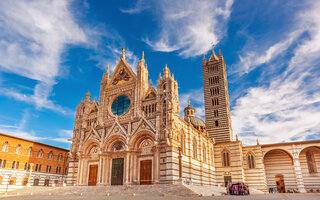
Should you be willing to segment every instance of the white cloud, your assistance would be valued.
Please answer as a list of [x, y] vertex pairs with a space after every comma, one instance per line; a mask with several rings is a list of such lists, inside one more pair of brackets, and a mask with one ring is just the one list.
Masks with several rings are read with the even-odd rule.
[[[155, 38], [147, 38], [143, 40], [156, 51], [165, 51], [163, 52], [179, 51], [179, 54], [186, 57], [193, 57], [205, 53], [210, 50], [213, 44], [217, 44], [224, 34], [226, 30], [226, 24], [230, 15], [233, 2], [233, 0], [222, 1], [214, 0], [190, 0], [188, 1], [179, 0], [175, 1], [156, 1], [154, 6], [148, 9], [153, 12], [157, 19], [160, 19], [160, 28], [159, 35]], [[137, 7], [131, 10], [141, 10], [141, 4]]]
[[[76, 44], [86, 42], [86, 36], [84, 32], [76, 23], [69, 8], [69, 1], [56, 1], [35, 0], [31, 1], [0, 1], [0, 26], [7, 28], [0, 30], [0, 70], [16, 74], [37, 81], [33, 95], [22, 94], [20, 91], [2, 92], [1, 95], [9, 96], [21, 101], [34, 104], [38, 108], [45, 108], [64, 113], [64, 109], [57, 105], [49, 99], [53, 87], [56, 83], [55, 79], [58, 77], [62, 67], [60, 64], [61, 60], [61, 54], [64, 50], [67, 44]], [[8, 88], [2, 88], [2, 90], [12, 90]]]
[[196, 89], [188, 91], [187, 93], [183, 93], [179, 95], [180, 111], [180, 116], [184, 116], [184, 108], [188, 106], [188, 102], [190, 99], [191, 106], [193, 106], [196, 110], [196, 116], [201, 118], [203, 119], [205, 118], [204, 101], [203, 89], [201, 87], [200, 89]]
[[[289, 34], [285, 40], [282, 40], [278, 42], [267, 48], [261, 52], [258, 52], [258, 50], [253, 51], [251, 50], [242, 50], [240, 55], [239, 56], [239, 63], [235, 64], [233, 68], [232, 73], [238, 73], [238, 75], [242, 75], [244, 73], [248, 73], [255, 69], [257, 67], [263, 64], [268, 63], [272, 61], [287, 50], [296, 40], [301, 34], [304, 31], [298, 30]], [[251, 49], [251, 47], [246, 47], [246, 49]], [[241, 53], [246, 52], [243, 54]]]
[[[318, 12], [320, 8], [320, 3], [314, 2], [309, 9], [299, 13], [299, 19], [293, 28], [293, 33], [297, 30], [301, 30], [308, 34], [307, 38], [300, 36], [297, 46], [293, 50], [294, 54], [289, 60], [288, 65], [284, 72], [274, 71], [273, 78], [268, 86], [253, 87], [247, 90], [247, 94], [237, 100], [236, 104], [232, 110], [232, 119], [234, 132], [239, 134], [246, 144], [254, 144], [257, 136], [262, 143], [270, 143], [299, 140], [303, 140], [308, 137], [317, 135], [320, 131], [320, 97], [319, 84], [320, 44], [320, 13]], [[265, 59], [266, 62], [277, 57], [276, 54]], [[253, 60], [248, 59], [248, 62], [255, 63], [257, 58], [252, 58]], [[289, 41], [286, 39], [278, 44], [285, 44]], [[286, 51], [287, 45], [283, 45], [283, 51]], [[263, 58], [265, 54], [257, 56]], [[282, 63], [287, 60], [281, 59]], [[264, 70], [271, 70], [267, 68]]]

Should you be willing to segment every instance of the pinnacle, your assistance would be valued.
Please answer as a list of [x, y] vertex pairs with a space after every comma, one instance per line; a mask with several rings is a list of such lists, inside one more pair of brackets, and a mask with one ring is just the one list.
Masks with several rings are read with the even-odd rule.
[[86, 96], [90, 96], [90, 94], [89, 89], [86, 95]]

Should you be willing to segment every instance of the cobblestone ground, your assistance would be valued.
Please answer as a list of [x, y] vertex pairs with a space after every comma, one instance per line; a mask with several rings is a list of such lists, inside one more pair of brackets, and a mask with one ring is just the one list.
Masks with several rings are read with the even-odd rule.
[[306, 194], [281, 194], [273, 195], [275, 194], [269, 195], [270, 194], [264, 195], [260, 195], [238, 196], [228, 196], [206, 197], [192, 197], [170, 196], [132, 196], [123, 195], [119, 196], [93, 195], [82, 195], [84, 196], [76, 195], [39, 195], [17, 196], [1, 196], [0, 199], [15, 200], [130, 200], [187, 200], [194, 200], [192, 199], [201, 200], [241, 200], [269, 200], [273, 199], [286, 200], [320, 200], [320, 194], [313, 193], [313, 194], [310, 193]]

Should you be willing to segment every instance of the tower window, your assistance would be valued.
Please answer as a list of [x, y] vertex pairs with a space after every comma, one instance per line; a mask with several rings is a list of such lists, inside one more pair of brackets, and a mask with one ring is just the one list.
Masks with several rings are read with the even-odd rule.
[[212, 96], [220, 94], [219, 93], [219, 87], [214, 87], [216, 88], [210, 88], [210, 95]]
[[218, 127], [219, 125], [219, 123], [217, 119], [215, 122], [215, 126]]
[[247, 159], [248, 163], [248, 168], [251, 169], [255, 168], [254, 157], [252, 154], [249, 154]]
[[218, 117], [219, 116], [218, 111], [219, 110], [214, 110], [214, 117]]
[[226, 167], [230, 166], [230, 161], [229, 152], [225, 152], [227, 151], [223, 152], [222, 153], [222, 163], [224, 167]]
[[219, 99], [217, 98], [213, 99], [212, 100], [212, 105], [215, 106], [219, 105]]

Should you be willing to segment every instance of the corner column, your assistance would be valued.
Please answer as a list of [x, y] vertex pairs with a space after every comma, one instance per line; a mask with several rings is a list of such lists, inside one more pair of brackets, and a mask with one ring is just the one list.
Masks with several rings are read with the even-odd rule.
[[299, 192], [304, 193], [306, 192], [304, 185], [302, 171], [301, 172], [301, 167], [299, 158], [299, 154], [297, 150], [298, 149], [294, 149], [293, 156], [294, 168], [296, 180], [297, 185], [298, 189]]

